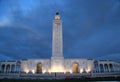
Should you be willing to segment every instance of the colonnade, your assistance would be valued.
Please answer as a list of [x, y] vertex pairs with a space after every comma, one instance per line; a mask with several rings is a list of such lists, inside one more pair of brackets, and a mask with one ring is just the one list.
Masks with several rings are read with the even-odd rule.
[[103, 72], [120, 72], [120, 65], [109, 63], [110, 64], [106, 63], [98, 63], [100, 64], [95, 64], [94, 67], [94, 72], [98, 72], [96, 73]]
[[3, 73], [19, 73], [20, 71], [20, 65], [14, 64], [1, 64], [0, 67], [0, 72]]

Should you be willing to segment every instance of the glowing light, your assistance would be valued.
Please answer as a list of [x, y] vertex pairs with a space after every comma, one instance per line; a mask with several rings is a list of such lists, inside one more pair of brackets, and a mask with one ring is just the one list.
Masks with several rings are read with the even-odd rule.
[[88, 73], [92, 70], [89, 68], [85, 70], [87, 71], [86, 72]]
[[65, 71], [61, 68], [54, 68], [50, 71], [53, 72], [63, 72]]
[[51, 73], [51, 70], [49, 68], [48, 72]]
[[47, 70], [43, 70], [43, 75], [46, 71]]
[[66, 70], [64, 70], [64, 75], [66, 72]]
[[72, 70], [70, 70], [70, 73], [72, 73]]
[[57, 14], [55, 17], [56, 20], [59, 20], [60, 18], [59, 14], [58, 16]]
[[32, 70], [32, 73], [35, 73], [35, 70]]
[[27, 73], [30, 71], [27, 69], [24, 71]]
[[84, 72], [83, 71], [83, 69], [80, 69], [80, 73]]
[[56, 66], [56, 65], [52, 67], [51, 72], [65, 72], [64, 68], [61, 66]]

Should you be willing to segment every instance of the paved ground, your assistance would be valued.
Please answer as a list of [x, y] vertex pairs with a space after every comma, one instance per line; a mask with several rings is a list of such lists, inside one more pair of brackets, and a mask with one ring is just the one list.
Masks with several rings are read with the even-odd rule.
[[5, 79], [0, 79], [0, 82], [57, 82], [55, 81], [59, 82], [63, 81], [76, 82], [76, 81], [79, 82], [79, 81], [82, 82], [89, 82], [98, 81], [103, 82], [101, 81], [106, 81], [113, 82], [111, 81], [120, 82], [120, 77], [114, 78], [115, 77], [111, 77], [107, 78], [105, 77], [103, 78], [68, 78], [60, 80], [52, 79], [54, 80], [47, 80], [43, 79], [45, 80], [41, 79], [34, 79], [36, 80], [30, 79], [25, 79], [27, 80], [23, 79], [11, 79], [3, 78]]

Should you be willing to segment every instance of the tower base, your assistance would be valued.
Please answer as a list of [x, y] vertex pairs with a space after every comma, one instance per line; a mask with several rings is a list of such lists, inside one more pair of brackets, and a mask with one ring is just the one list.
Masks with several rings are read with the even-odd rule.
[[62, 57], [51, 57], [51, 72], [65, 72], [64, 67], [64, 58]]

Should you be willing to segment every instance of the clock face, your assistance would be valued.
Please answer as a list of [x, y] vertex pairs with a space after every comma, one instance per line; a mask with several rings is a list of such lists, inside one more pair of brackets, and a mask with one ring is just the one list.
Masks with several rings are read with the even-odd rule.
[[55, 28], [56, 27], [60, 26], [60, 23], [54, 23]]

